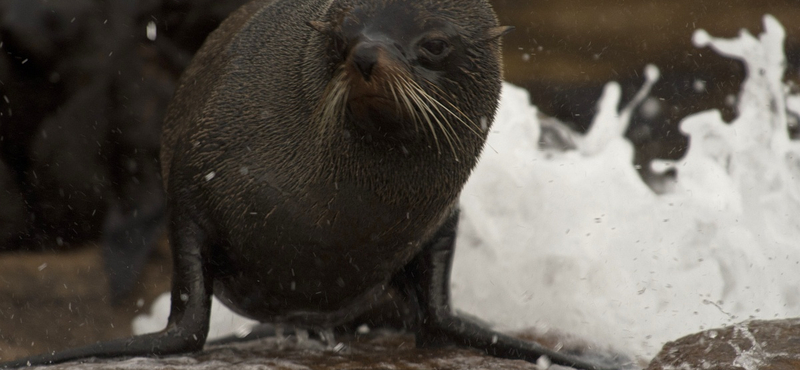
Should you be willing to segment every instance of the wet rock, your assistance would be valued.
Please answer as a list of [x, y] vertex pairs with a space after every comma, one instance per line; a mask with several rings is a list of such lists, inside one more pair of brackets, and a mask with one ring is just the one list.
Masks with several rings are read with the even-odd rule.
[[156, 359], [148, 358], [137, 358], [118, 360], [98, 360], [81, 364], [70, 363], [48, 367], [47, 369], [93, 370], [128, 369], [201, 369], [205, 370], [234, 368], [267, 370], [288, 369], [296, 370], [303, 369], [328, 370], [339, 369], [505, 369], [537, 369], [536, 365], [522, 361], [498, 359], [484, 355], [477, 351], [451, 348], [429, 349], [415, 349], [413, 336], [391, 332], [374, 332], [364, 336], [343, 338], [336, 347], [330, 348], [315, 340], [307, 340], [299, 342], [293, 336], [280, 340], [273, 337], [249, 342], [207, 347], [203, 352], [193, 354]]
[[727, 369], [766, 370], [787, 370], [800, 368], [800, 319], [787, 319], [767, 321], [754, 320], [719, 329], [713, 329], [690, 335], [666, 344], [648, 367], [648, 370], [688, 369], [717, 370]]

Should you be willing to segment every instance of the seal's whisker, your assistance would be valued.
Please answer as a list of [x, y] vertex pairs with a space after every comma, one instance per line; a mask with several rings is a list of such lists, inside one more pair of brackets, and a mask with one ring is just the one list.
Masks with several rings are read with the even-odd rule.
[[334, 76], [326, 87], [325, 98], [321, 103], [318, 115], [320, 122], [319, 124], [328, 129], [333, 127], [332, 122], [342, 121], [346, 110], [347, 98], [349, 94], [350, 86], [345, 80], [345, 74], [342, 68]]
[[[429, 94], [413, 81], [409, 81], [409, 87], [419, 96], [421, 101], [425, 108], [434, 118], [444, 134], [446, 139], [450, 145], [454, 155], [457, 159], [456, 149], [454, 145], [454, 141], [459, 147], [459, 149], [463, 148], [460, 137], [450, 123], [449, 120], [446, 120], [444, 115], [439, 107], [445, 108]], [[428, 104], [424, 104], [424, 102], [432, 102], [437, 104], [432, 105]], [[432, 112], [435, 108], [436, 113]], [[452, 111], [448, 113], [452, 115]], [[441, 123], [443, 119], [445, 123]]]
[[350, 89], [349, 85], [348, 85], [341, 81], [342, 88], [341, 86], [341, 91], [338, 98], [339, 99], [336, 110], [333, 113], [338, 120], [343, 120], [346, 110], [347, 105], [347, 101]]
[[318, 139], [321, 146], [331, 142], [324, 138], [336, 127], [338, 122], [343, 122], [347, 106], [347, 100], [350, 90], [350, 86], [347, 82], [344, 70], [341, 67], [332, 77], [326, 86], [321, 99], [311, 117], [312, 117], [321, 134]]
[[[415, 129], [418, 133], [420, 119], [418, 114], [412, 103], [409, 100], [406, 92], [399, 80], [396, 77], [392, 79], [393, 85], [402, 101], [404, 106], [406, 110], [411, 116], [411, 117], [414, 122]], [[398, 84], [395, 87], [394, 84]]]
[[350, 85], [344, 81], [344, 74], [337, 80], [337, 85], [339, 86], [340, 92], [337, 97], [338, 101], [338, 107], [337, 105], [338, 112], [334, 112], [339, 119], [343, 119], [346, 110], [348, 97], [350, 92]]
[[[419, 91], [427, 96], [428, 100], [434, 103], [433, 107], [444, 120], [445, 114], [442, 113], [442, 108], [449, 114], [461, 122], [461, 119], [451, 111], [441, 104], [435, 96], [431, 95], [422, 89], [419, 85], [415, 83], [415, 88]], [[451, 130], [453, 136], [457, 137], [457, 144], [459, 144], [459, 149], [463, 149], [463, 144], [461, 136], [458, 135], [455, 129], [449, 120], [446, 120], [448, 128]]]
[[434, 139], [437, 148], [437, 152], [441, 154], [441, 149], [435, 127], [434, 126], [431, 117], [433, 114], [425, 103], [413, 89], [406, 79], [400, 81], [404, 87], [404, 90], [410, 98], [412, 103], [416, 106], [422, 116], [430, 129]]
[[[439, 108], [435, 105], [424, 104], [425, 108], [436, 121], [442, 131], [452, 150], [457, 160], [457, 154], [453, 142], [455, 142], [461, 148], [461, 143], [460, 138], [448, 120], [444, 119], [444, 116]], [[422, 102], [429, 102], [434, 99], [423, 90], [415, 88], [412, 86], [421, 97]], [[432, 111], [436, 108], [436, 112]], [[444, 120], [444, 123], [441, 121]]]
[[436, 144], [437, 148], [437, 152], [441, 153], [441, 149], [439, 143], [438, 136], [436, 133], [436, 129], [431, 119], [432, 113], [429, 113], [429, 110], [427, 106], [416, 93], [412, 90], [407, 90], [409, 96], [414, 104], [415, 105], [430, 128]]
[[437, 108], [438, 115], [430, 110], [430, 107], [426, 106], [426, 107], [431, 113], [438, 125], [441, 129], [450, 147], [454, 157], [458, 162], [458, 155], [455, 146], [456, 145], [461, 149], [462, 145], [460, 138], [455, 131], [449, 121], [445, 120], [442, 124], [443, 117], [440, 110], [439, 112]]
[[454, 142], [458, 140], [458, 136], [452, 128], [447, 120], [443, 123], [442, 121], [443, 117], [440, 111], [438, 115], [431, 109], [431, 105], [429, 103], [433, 98], [412, 81], [406, 80], [406, 84], [412, 94], [411, 95], [415, 100], [428, 121], [430, 122], [431, 117], [435, 120], [450, 148], [457, 160], [457, 155]]
[[[474, 134], [479, 137], [482, 137], [481, 131], [483, 130], [471, 119], [467, 116], [457, 107], [455, 105], [445, 98], [441, 99], [451, 107], [449, 108], [443, 105], [440, 100], [435, 100], [436, 103], [444, 109], [450, 114], [457, 120], [466, 127]], [[454, 109], [456, 112], [455, 114], [450, 108]]]
[[[408, 110], [413, 116], [414, 122], [423, 122], [427, 124], [430, 129], [430, 133], [439, 153], [441, 150], [438, 138], [432, 123], [424, 110], [415, 103], [418, 98], [413, 92], [408, 89], [408, 86], [403, 79], [399, 78], [395, 80], [398, 84], [398, 91], [400, 92], [400, 96], [405, 102]], [[424, 120], [420, 119], [420, 113], [423, 116]]]
[[454, 110], [459, 114], [456, 114], [446, 107], [444, 107], [438, 99], [433, 99], [434, 101], [448, 111], [448, 113], [458, 120], [467, 127], [475, 134], [479, 137], [482, 137], [481, 133], [482, 129], [476, 123], [460, 110], [460, 109], [447, 99], [445, 93], [441, 89], [441, 88], [430, 81], [424, 80], [426, 84], [438, 92], [438, 96]]
[[406, 110], [411, 117], [414, 122], [415, 133], [419, 134], [419, 128], [417, 116], [416, 111], [411, 107], [407, 104], [403, 103], [402, 104], [398, 96], [397, 90], [401, 88], [395, 84], [398, 84], [396, 76], [388, 81], [388, 85], [396, 106], [398, 110], [402, 110], [404, 106]]

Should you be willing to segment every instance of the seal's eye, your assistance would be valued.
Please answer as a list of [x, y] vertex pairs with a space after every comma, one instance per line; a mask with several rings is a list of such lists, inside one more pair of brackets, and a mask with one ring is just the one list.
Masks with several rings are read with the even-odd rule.
[[421, 47], [429, 53], [434, 56], [438, 56], [442, 55], [446, 51], [449, 46], [446, 40], [439, 39], [431, 39], [433, 40], [428, 40], [422, 43]]
[[449, 55], [452, 48], [448, 41], [445, 39], [436, 37], [438, 38], [430, 38], [423, 41], [419, 44], [419, 54], [423, 62], [436, 63], [443, 61], [446, 56]]

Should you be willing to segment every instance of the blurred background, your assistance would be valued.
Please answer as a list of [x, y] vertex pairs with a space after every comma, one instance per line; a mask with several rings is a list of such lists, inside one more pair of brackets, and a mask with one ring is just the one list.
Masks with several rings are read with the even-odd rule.
[[[0, 0], [0, 199], [0, 360], [129, 334], [131, 317], [147, 308], [154, 297], [169, 288], [170, 260], [163, 236], [163, 197], [157, 160], [161, 120], [180, 73], [209, 32], [244, 0]], [[642, 85], [645, 65], [657, 65], [662, 76], [645, 103], [636, 112], [627, 133], [636, 150], [635, 161], [643, 178], [651, 176], [648, 164], [653, 158], [680, 158], [688, 145], [677, 124], [686, 115], [713, 108], [721, 110], [726, 121], [736, 116], [735, 103], [744, 72], [741, 64], [691, 44], [692, 33], [700, 27], [719, 37], [733, 37], [744, 27], [754, 34], [761, 32], [763, 14], [772, 14], [786, 27], [787, 81], [797, 82], [800, 65], [800, 7], [792, 0], [492, 0], [501, 23], [517, 29], [504, 38], [505, 80], [528, 89], [541, 114], [552, 116], [580, 133], [589, 127], [603, 86], [611, 80], [622, 84], [624, 105]]]

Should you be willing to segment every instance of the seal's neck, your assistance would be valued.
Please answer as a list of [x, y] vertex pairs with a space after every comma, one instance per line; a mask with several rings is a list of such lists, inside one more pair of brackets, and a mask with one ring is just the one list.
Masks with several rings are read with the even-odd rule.
[[423, 139], [412, 141], [382, 140], [349, 130], [347, 125], [341, 124], [340, 129], [329, 132], [319, 151], [321, 155], [317, 164], [316, 183], [351, 184], [372, 193], [388, 203], [409, 203], [413, 208], [433, 206], [442, 207], [453, 204], [476, 163], [484, 141], [480, 138], [464, 139], [463, 144], [455, 153], [436, 146]]

